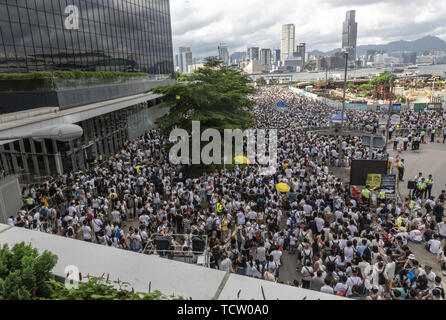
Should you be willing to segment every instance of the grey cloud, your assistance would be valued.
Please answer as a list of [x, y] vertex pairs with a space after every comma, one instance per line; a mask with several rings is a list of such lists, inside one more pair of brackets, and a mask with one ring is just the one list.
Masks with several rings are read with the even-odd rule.
[[356, 10], [359, 25], [358, 36], [358, 45], [372, 43], [380, 44], [398, 40], [412, 40], [430, 34], [442, 37], [446, 34], [443, 21], [446, 10], [446, 3], [435, 0], [424, 0], [422, 5], [416, 0], [315, 0], [310, 7], [307, 0], [278, 0], [273, 3], [267, 0], [212, 0], [212, 7], [202, 0], [194, 0], [194, 7], [189, 8], [182, 0], [171, 0], [171, 5], [174, 45], [175, 51], [178, 45], [191, 46], [195, 57], [202, 57], [210, 55], [217, 55], [218, 42], [224, 41], [228, 44], [230, 52], [243, 51], [249, 46], [257, 46], [271, 48], [280, 48], [281, 24], [294, 23], [296, 27], [296, 42], [305, 42], [309, 51], [316, 49], [326, 51], [340, 47], [341, 43], [342, 24], [346, 10]]
[[413, 3], [420, 4], [420, 0], [322, 0], [321, 2], [327, 3], [330, 7], [338, 7], [353, 6], [358, 7], [363, 6], [367, 6], [379, 4], [397, 5], [401, 5], [404, 6], [410, 3]]

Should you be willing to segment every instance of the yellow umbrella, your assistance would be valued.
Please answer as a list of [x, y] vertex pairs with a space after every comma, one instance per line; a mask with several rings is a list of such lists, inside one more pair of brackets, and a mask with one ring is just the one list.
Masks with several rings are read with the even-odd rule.
[[280, 183], [276, 185], [276, 190], [280, 191], [281, 192], [285, 193], [290, 191], [290, 186], [285, 183]]
[[241, 156], [237, 156], [234, 158], [235, 164], [250, 164], [250, 162], [248, 158], [244, 156], [240, 155]]

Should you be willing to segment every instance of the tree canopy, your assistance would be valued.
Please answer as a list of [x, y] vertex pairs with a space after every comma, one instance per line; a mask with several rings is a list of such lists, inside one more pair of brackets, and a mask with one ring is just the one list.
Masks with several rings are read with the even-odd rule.
[[57, 256], [47, 251], [39, 254], [38, 250], [24, 243], [18, 243], [10, 250], [7, 244], [0, 248], [0, 300], [28, 300], [35, 296], [47, 298], [52, 294], [50, 279], [52, 278], [51, 271], [57, 262]]
[[182, 75], [185, 82], [156, 88], [152, 92], [164, 95], [164, 104], [171, 107], [171, 112], [167, 115], [158, 120], [161, 133], [167, 135], [175, 127], [181, 128], [190, 132], [192, 128], [192, 121], [200, 121], [201, 131], [211, 128], [219, 130], [228, 129], [245, 129], [251, 127], [254, 121], [253, 115], [250, 111], [255, 103], [246, 96], [255, 92], [252, 82], [248, 76], [230, 67], [222, 67], [222, 61], [215, 57], [208, 57], [203, 67], [188, 75]]
[[392, 74], [391, 75], [387, 72], [383, 72], [377, 77], [373, 79], [370, 83], [371, 85], [384, 84], [389, 84], [394, 81], [397, 77], [396, 75]]

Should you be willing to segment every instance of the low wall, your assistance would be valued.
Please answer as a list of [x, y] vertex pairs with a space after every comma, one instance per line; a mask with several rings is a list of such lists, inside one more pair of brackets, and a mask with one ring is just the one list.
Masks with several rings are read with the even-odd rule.
[[16, 217], [19, 209], [21, 208], [23, 204], [21, 196], [21, 192], [18, 179], [15, 175], [11, 175], [0, 179], [0, 223], [7, 224], [7, 219], [11, 216]]
[[159, 86], [173, 84], [174, 80], [168, 79], [166, 80], [161, 80], [145, 81], [122, 84], [105, 85], [55, 91], [14, 92], [0, 92], [0, 101], [2, 101], [0, 108], [0, 114], [12, 113], [36, 108], [47, 107], [59, 107], [61, 111], [71, 108], [124, 97], [139, 94]]
[[76, 266], [83, 276], [84, 281], [87, 274], [98, 276], [109, 274], [111, 281], [120, 280], [130, 283], [136, 292], [147, 292], [150, 284], [152, 291], [159, 290], [168, 296], [172, 294], [195, 300], [234, 300], [238, 298], [242, 300], [263, 300], [262, 287], [267, 300], [319, 300], [350, 300], [346, 298], [337, 296], [243, 276], [232, 273], [228, 274], [222, 271], [161, 258], [157, 255], [144, 255], [121, 249], [113, 248], [82, 241], [19, 228], [5, 226], [0, 224], [0, 245], [6, 243], [11, 246], [21, 242], [30, 243], [41, 252], [48, 250], [57, 255], [58, 260], [53, 272], [58, 277], [65, 278], [67, 266]]

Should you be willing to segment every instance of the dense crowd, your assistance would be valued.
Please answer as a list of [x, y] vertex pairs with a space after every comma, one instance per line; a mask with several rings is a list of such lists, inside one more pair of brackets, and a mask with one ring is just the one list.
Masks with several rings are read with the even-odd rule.
[[[373, 151], [373, 158], [385, 157], [385, 152], [362, 147], [360, 137], [347, 137], [326, 136], [304, 131], [310, 118], [314, 126], [327, 126], [333, 113], [326, 105], [298, 96], [281, 87], [262, 89], [252, 98], [256, 100], [255, 114], [257, 118], [256, 128], [278, 128], [278, 158], [280, 166], [275, 174], [268, 176], [259, 175], [259, 165], [236, 166], [233, 171], [223, 169], [195, 178], [186, 177], [184, 167], [171, 165], [168, 158], [167, 142], [152, 131], [130, 143], [101, 166], [85, 172], [74, 172], [23, 190], [24, 199], [32, 198], [35, 203], [26, 202], [18, 217], [10, 219], [9, 224], [124, 249], [150, 254], [155, 251], [155, 240], [158, 235], [169, 236], [172, 250], [178, 254], [191, 251], [193, 238], [206, 235], [211, 268], [271, 281], [279, 281], [283, 263], [292, 263], [297, 271], [297, 277], [286, 282], [291, 285], [346, 297], [359, 297], [371, 300], [444, 299], [443, 285], [440, 277], [434, 273], [430, 265], [421, 265], [408, 247], [408, 242], [423, 243], [445, 269], [444, 242], [446, 231], [443, 211], [445, 193], [425, 200], [417, 196], [402, 203], [384, 199], [376, 210], [353, 195], [341, 178], [335, 176], [330, 167], [348, 163], [352, 159], [368, 158], [368, 153]], [[377, 117], [351, 111], [348, 115], [362, 126], [374, 127]], [[289, 192], [279, 192], [275, 186], [281, 182], [291, 187]], [[411, 125], [417, 125], [426, 116], [412, 122], [412, 115], [408, 113], [407, 118]], [[286, 101], [287, 107], [282, 109], [275, 107], [278, 101]], [[30, 212], [36, 203], [44, 204], [36, 211]], [[339, 155], [339, 144], [343, 151]]]

